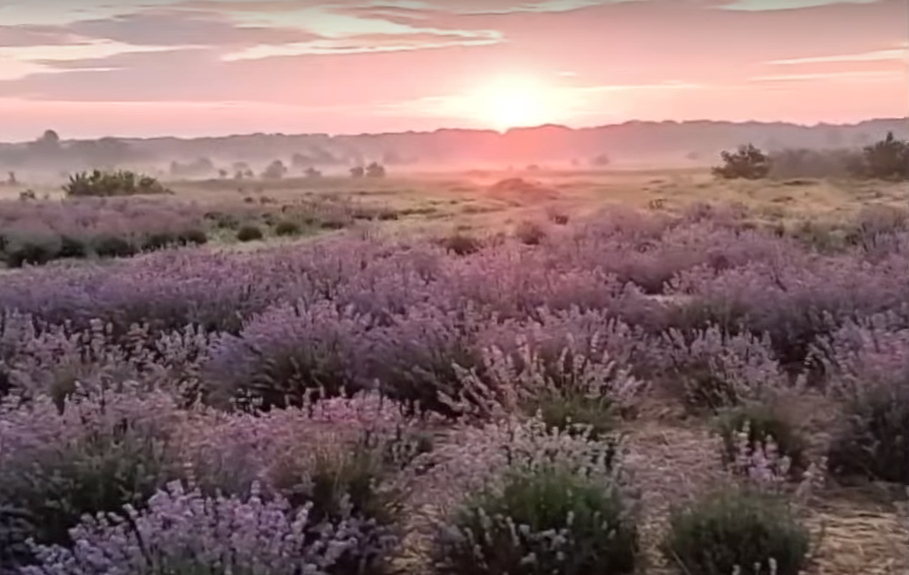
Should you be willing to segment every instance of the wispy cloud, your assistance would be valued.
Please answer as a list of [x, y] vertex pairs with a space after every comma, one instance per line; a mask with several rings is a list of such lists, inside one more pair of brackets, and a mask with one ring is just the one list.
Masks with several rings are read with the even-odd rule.
[[833, 80], [860, 81], [872, 80], [876, 78], [881, 79], [896, 79], [909, 77], [909, 71], [902, 72], [887, 70], [874, 70], [870, 71], [857, 71], [835, 72], [792, 74], [766, 75], [751, 77], [750, 80], [756, 82], [779, 81]]
[[879, 50], [855, 54], [848, 54], [799, 58], [774, 60], [767, 63], [774, 65], [793, 65], [823, 63], [850, 62], [898, 61], [904, 61], [909, 62], [909, 44], [906, 48], [898, 49]]

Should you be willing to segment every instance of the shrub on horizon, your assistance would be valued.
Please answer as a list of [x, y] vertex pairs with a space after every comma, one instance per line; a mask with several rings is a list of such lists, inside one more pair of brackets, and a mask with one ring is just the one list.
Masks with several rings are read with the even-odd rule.
[[770, 158], [763, 152], [751, 144], [739, 146], [735, 152], [725, 151], [721, 152], [722, 166], [714, 167], [712, 171], [715, 176], [725, 179], [735, 179], [740, 178], [754, 180], [766, 178], [771, 168]]
[[126, 170], [121, 170], [110, 172], [95, 169], [91, 172], [81, 172], [70, 176], [68, 183], [63, 186], [63, 190], [68, 197], [100, 196], [105, 197], [150, 194], [173, 194], [154, 178]]

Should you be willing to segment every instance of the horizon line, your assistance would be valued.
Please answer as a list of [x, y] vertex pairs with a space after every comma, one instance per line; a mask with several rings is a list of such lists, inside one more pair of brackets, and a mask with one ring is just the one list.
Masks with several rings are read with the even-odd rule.
[[[512, 127], [504, 130], [498, 130], [490, 128], [464, 127], [440, 127], [433, 130], [405, 130], [389, 132], [366, 132], [348, 133], [306, 132], [287, 133], [283, 132], [261, 132], [227, 133], [216, 135], [179, 136], [166, 134], [150, 136], [128, 136], [108, 135], [91, 138], [60, 138], [60, 142], [70, 142], [93, 141], [104, 139], [149, 141], [162, 139], [189, 140], [236, 138], [260, 136], [296, 137], [315, 136], [326, 136], [332, 138], [432, 134], [448, 131], [488, 133], [504, 136], [514, 132], [529, 131], [547, 128], [556, 128], [571, 131], [593, 130], [605, 128], [625, 126], [632, 124], [701, 124], [705, 123], [739, 125], [755, 124], [760, 125], [786, 125], [804, 128], [830, 127], [849, 128], [872, 122], [890, 122], [909, 121], [909, 115], [902, 117], [873, 117], [858, 121], [841, 123], [822, 121], [811, 123], [804, 123], [780, 120], [713, 120], [705, 118], [700, 119], [674, 120], [667, 119], [657, 120], [633, 119], [618, 123], [610, 123], [576, 127], [555, 123], [545, 123], [537, 125]], [[30, 140], [8, 141], [0, 141], [0, 145], [18, 145], [31, 143], [39, 138], [40, 134]]]

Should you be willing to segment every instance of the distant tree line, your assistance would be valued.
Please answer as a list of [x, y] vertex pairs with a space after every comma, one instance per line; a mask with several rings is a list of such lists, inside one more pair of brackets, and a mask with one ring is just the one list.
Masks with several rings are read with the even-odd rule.
[[901, 181], [909, 181], [909, 141], [896, 139], [892, 132], [888, 132], [885, 138], [857, 150], [826, 150], [788, 149], [767, 153], [751, 144], [739, 146], [735, 151], [721, 151], [722, 164], [713, 168], [714, 175], [724, 179], [748, 179], [753, 180], [771, 177], [783, 178], [836, 176]]

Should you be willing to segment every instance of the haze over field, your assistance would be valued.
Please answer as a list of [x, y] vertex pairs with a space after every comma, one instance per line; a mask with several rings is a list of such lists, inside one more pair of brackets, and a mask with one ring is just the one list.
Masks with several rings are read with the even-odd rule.
[[877, 117], [905, 117], [909, 90], [909, 23], [906, 0], [827, 2], [823, 0], [751, 0], [737, 1], [657, 0], [604, 1], [554, 0], [529, 2], [461, 0], [438, 1], [186, 0], [127, 0], [122, 2], [46, 0], [25, 2], [0, 0], [0, 141], [29, 141], [49, 127], [70, 138], [226, 135], [251, 132], [326, 133], [396, 132], [448, 128], [496, 129], [553, 123], [576, 127], [644, 120], [710, 120], [851, 123]]

